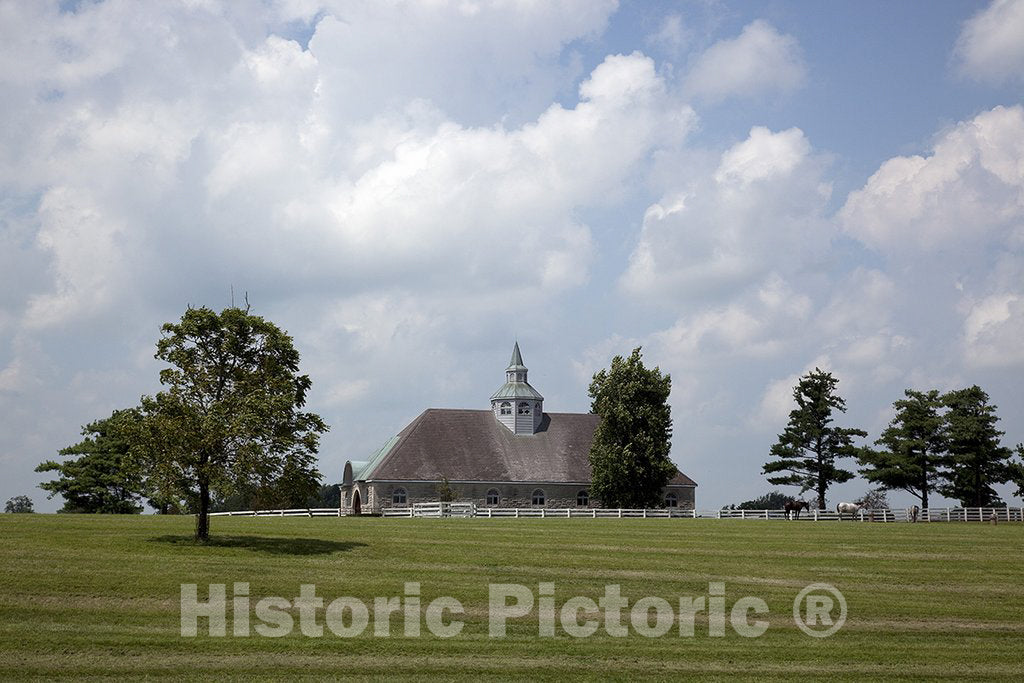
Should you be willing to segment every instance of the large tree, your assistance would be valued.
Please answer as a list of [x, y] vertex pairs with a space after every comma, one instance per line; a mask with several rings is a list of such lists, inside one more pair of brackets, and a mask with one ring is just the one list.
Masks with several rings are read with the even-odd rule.
[[878, 450], [862, 449], [857, 458], [864, 467], [860, 470], [867, 480], [884, 488], [905, 490], [918, 498], [922, 508], [929, 508], [929, 495], [938, 488], [944, 477], [943, 469], [947, 459], [947, 439], [946, 420], [942, 412], [943, 400], [937, 390], [922, 392], [907, 389], [905, 393], [906, 398], [894, 402], [896, 413], [890, 424], [875, 443], [883, 447]]
[[36, 472], [56, 472], [58, 476], [54, 480], [40, 484], [40, 488], [50, 492], [50, 498], [59, 493], [65, 501], [60, 512], [128, 514], [142, 512], [139, 499], [144, 487], [139, 472], [128, 463], [129, 435], [141, 418], [137, 409], [114, 411], [111, 416], [88, 424], [82, 429], [83, 441], [58, 451], [61, 456], [79, 456], [63, 462], [45, 461], [36, 468]]
[[816, 492], [819, 509], [824, 509], [827, 489], [834, 483], [842, 483], [853, 478], [854, 473], [836, 466], [837, 458], [855, 456], [858, 450], [853, 444], [853, 437], [866, 437], [864, 430], [838, 427], [833, 424], [833, 412], [846, 412], [845, 402], [836, 392], [838, 380], [829, 373], [817, 368], [800, 378], [793, 392], [797, 407], [790, 412], [789, 423], [769, 452], [776, 458], [762, 466], [768, 480], [771, 484], [800, 486], [801, 493], [810, 490]]
[[941, 488], [941, 492], [948, 497], [958, 499], [964, 507], [978, 507], [997, 506], [1003, 504], [992, 485], [1008, 482], [1014, 475], [1011, 459], [1013, 452], [1000, 444], [1000, 438], [1005, 433], [997, 429], [996, 406], [988, 404], [989, 396], [979, 387], [975, 385], [968, 388], [949, 392], [943, 396], [943, 401], [948, 410], [946, 416], [950, 470], [947, 475], [948, 483]]
[[678, 470], [669, 458], [672, 429], [671, 411], [667, 401], [671, 390], [671, 378], [657, 368], [649, 369], [643, 365], [639, 346], [626, 360], [617, 355], [607, 370], [603, 369], [594, 375], [588, 392], [592, 400], [591, 411], [600, 417], [589, 455], [592, 474], [591, 495], [607, 507], [644, 508], [661, 506], [661, 491]]
[[152, 397], [142, 397], [143, 419], [132, 450], [142, 466], [157, 500], [182, 501], [197, 514], [196, 539], [208, 540], [211, 496], [226, 497], [236, 493], [274, 489], [296, 500], [304, 500], [318, 491], [320, 475], [314, 464], [320, 435], [329, 428], [317, 414], [302, 411], [311, 382], [308, 376], [299, 374], [299, 355], [290, 337], [274, 324], [235, 306], [218, 313], [206, 308], [188, 308], [179, 323], [165, 323], [155, 357], [171, 365], [160, 372], [160, 381], [166, 388]]

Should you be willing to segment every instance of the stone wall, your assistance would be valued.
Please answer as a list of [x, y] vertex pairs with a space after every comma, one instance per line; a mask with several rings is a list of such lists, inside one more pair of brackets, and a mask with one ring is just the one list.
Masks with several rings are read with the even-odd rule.
[[[589, 491], [587, 485], [520, 482], [490, 483], [470, 482], [449, 484], [456, 502], [473, 502], [479, 507], [495, 507], [512, 508], [543, 507], [548, 508], [601, 507], [600, 502], [589, 498], [586, 505], [578, 505], [578, 494], [582, 491]], [[342, 509], [345, 513], [351, 510], [352, 492], [359, 488], [363, 513], [370, 514], [379, 512], [382, 508], [407, 507], [417, 503], [438, 502], [438, 482], [355, 482], [352, 487], [342, 487]], [[670, 491], [676, 493], [679, 508], [690, 509], [694, 508], [694, 488], [681, 486], [669, 486], [663, 491], [663, 496]], [[544, 505], [533, 505], [533, 492], [539, 488], [544, 494]], [[393, 498], [396, 489], [405, 489], [405, 503], [394, 503]], [[488, 504], [487, 495], [490, 490], [496, 490], [498, 494], [498, 504]]]

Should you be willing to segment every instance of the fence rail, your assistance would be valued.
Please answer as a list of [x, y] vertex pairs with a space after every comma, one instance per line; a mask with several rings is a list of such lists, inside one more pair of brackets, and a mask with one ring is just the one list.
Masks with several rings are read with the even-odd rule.
[[244, 517], [261, 516], [259, 517], [268, 516], [278, 517], [285, 516], [296, 516], [317, 517], [322, 516], [339, 517], [344, 514], [337, 508], [306, 508], [304, 509], [290, 509], [260, 510], [216, 512], [210, 513], [210, 516], [240, 516]]
[[[512, 518], [652, 518], [778, 520], [788, 519], [784, 510], [742, 510], [732, 509], [702, 510], [678, 508], [641, 509], [559, 508], [512, 508], [478, 507], [475, 503], [439, 502], [435, 503], [418, 503], [411, 506], [386, 508], [380, 511], [380, 516], [410, 518], [414, 517], [435, 518], [453, 517]], [[917, 522], [1024, 522], [1024, 507], [1006, 507], [1002, 508], [933, 508], [920, 510], [916, 518]], [[308, 508], [304, 509], [216, 512], [210, 516], [269, 517], [339, 517], [346, 514], [336, 508]], [[842, 519], [866, 522], [912, 522], [914, 518], [911, 508], [861, 510], [853, 515], [844, 515]], [[841, 517], [833, 510], [812, 510], [802, 511], [799, 521], [838, 521]]]

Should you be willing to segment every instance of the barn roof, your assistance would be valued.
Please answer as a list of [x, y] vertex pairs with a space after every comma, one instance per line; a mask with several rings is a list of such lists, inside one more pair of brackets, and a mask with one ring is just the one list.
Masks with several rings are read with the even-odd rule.
[[[427, 409], [378, 452], [360, 474], [359, 480], [439, 481], [443, 478], [453, 481], [589, 482], [591, 476], [588, 455], [599, 418], [592, 414], [564, 413], [545, 413], [537, 434], [516, 436], [498, 422], [490, 410]], [[688, 477], [678, 471], [670, 484], [697, 485]]]

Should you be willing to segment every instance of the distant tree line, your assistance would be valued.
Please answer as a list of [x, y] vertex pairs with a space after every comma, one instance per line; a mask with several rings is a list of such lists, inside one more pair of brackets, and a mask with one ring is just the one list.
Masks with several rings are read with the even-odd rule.
[[[770, 484], [800, 486], [800, 493], [813, 491], [819, 508], [824, 508], [826, 491], [834, 484], [848, 481], [856, 475], [838, 464], [839, 459], [854, 459], [860, 466], [859, 473], [882, 490], [903, 490], [915, 496], [926, 509], [934, 492], [958, 500], [964, 507], [990, 507], [1005, 506], [993, 486], [1015, 482], [1018, 496], [1024, 495], [1024, 466], [1011, 449], [1002, 445], [996, 406], [989, 404], [989, 396], [977, 385], [947, 392], [905, 390], [905, 398], [894, 401], [895, 416], [873, 445], [856, 445], [853, 439], [867, 437], [865, 430], [835, 426], [834, 415], [846, 411], [845, 402], [836, 391], [838, 380], [829, 373], [816, 368], [799, 379], [793, 393], [797, 406], [790, 413], [788, 424], [770, 451], [772, 458], [762, 468]], [[1024, 444], [1016, 446], [1016, 455], [1024, 459]]]
[[7, 513], [32, 513], [34, 512], [32, 500], [28, 496], [20, 495], [11, 498], [6, 502], [4, 512]]

